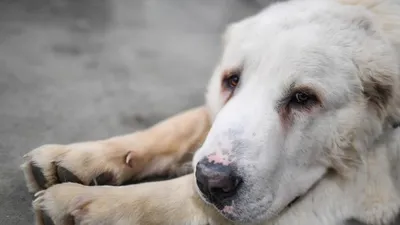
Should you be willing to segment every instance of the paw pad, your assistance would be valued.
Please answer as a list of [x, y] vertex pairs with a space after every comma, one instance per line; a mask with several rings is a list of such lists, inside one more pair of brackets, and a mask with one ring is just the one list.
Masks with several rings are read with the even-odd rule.
[[35, 180], [37, 184], [41, 189], [45, 189], [46, 187], [46, 179], [43, 173], [41, 168], [37, 166], [32, 163], [30, 163], [30, 167], [32, 175]]
[[42, 218], [40, 218], [43, 225], [55, 225], [53, 221], [44, 211], [40, 211], [40, 217]]
[[110, 172], [104, 172], [91, 181], [89, 185], [91, 186], [106, 185], [116, 185], [116, 182], [112, 173]]
[[57, 166], [57, 176], [60, 183], [69, 182], [77, 183], [79, 184], [83, 184], [83, 182], [75, 175], [72, 172], [65, 168], [61, 166]]

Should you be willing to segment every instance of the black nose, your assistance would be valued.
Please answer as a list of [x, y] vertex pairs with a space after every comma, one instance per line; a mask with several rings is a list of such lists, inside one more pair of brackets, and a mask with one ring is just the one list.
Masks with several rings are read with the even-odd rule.
[[234, 173], [232, 167], [220, 164], [216, 164], [208, 162], [208, 160], [202, 160], [197, 164], [195, 173], [197, 184], [200, 190], [211, 203], [221, 204], [223, 201], [232, 197], [237, 193], [238, 188], [242, 181], [242, 179]]

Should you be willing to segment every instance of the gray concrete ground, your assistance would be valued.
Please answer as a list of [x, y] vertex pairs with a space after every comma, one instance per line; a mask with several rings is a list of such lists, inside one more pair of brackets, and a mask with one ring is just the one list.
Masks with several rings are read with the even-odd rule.
[[256, 12], [259, 8], [258, 2], [251, 0], [0, 0], [0, 225], [32, 225], [31, 196], [27, 193], [19, 166], [25, 153], [34, 148], [47, 143], [66, 143], [103, 138], [144, 128], [163, 118], [185, 109], [202, 104], [204, 88], [220, 51], [220, 36], [226, 24]]

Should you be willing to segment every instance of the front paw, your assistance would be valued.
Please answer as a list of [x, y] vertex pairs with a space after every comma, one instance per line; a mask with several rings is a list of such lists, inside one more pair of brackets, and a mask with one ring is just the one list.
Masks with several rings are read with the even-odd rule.
[[124, 149], [114, 149], [101, 142], [89, 142], [67, 145], [45, 145], [33, 150], [24, 156], [25, 163], [21, 166], [24, 173], [26, 181], [29, 191], [34, 193], [47, 188], [55, 184], [67, 182], [72, 182], [87, 185], [119, 185], [134, 176], [140, 168], [135, 167], [134, 160], [142, 160], [134, 158], [134, 152]]
[[113, 186], [97, 186], [93, 187], [72, 183], [57, 184], [43, 191], [36, 193], [33, 205], [36, 217], [36, 225], [178, 225], [182, 224], [189, 225], [225, 225], [230, 223], [221, 217], [214, 209], [203, 202], [193, 188], [193, 174], [174, 179], [165, 181], [115, 187]]
[[65, 183], [52, 186], [48, 189], [35, 194], [36, 198], [33, 203], [33, 207], [35, 211], [36, 225], [108, 225], [117, 224], [126, 225], [137, 224], [133, 221], [129, 221], [131, 217], [123, 215], [125, 213], [127, 204], [123, 195], [119, 195], [116, 191], [119, 188], [105, 187], [106, 186], [90, 187], [72, 183]]

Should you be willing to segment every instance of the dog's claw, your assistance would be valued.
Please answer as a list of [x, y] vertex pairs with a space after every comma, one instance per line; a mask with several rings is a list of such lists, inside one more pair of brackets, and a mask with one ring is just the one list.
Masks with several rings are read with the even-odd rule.
[[36, 192], [34, 195], [35, 199], [36, 198], [43, 196], [43, 195], [45, 192], [45, 190], [41, 190], [43, 191]]

